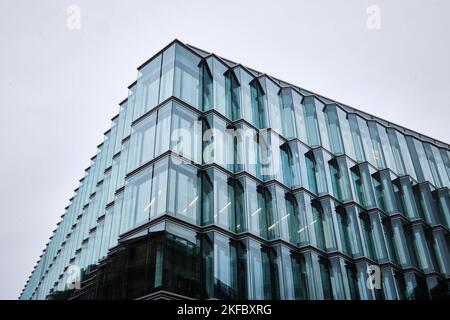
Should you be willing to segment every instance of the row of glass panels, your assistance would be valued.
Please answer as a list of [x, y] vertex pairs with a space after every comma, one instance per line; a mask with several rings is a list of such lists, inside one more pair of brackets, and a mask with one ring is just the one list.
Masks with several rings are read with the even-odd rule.
[[200, 233], [171, 222], [162, 222], [151, 227], [139, 241], [135, 238], [133, 242], [122, 244], [122, 249], [108, 258], [108, 263], [101, 267], [93, 294], [96, 299], [130, 299], [139, 298], [156, 291], [163, 290], [194, 298], [243, 299], [411, 299], [428, 298], [429, 291], [434, 298], [445, 295], [445, 283], [435, 277], [424, 278], [412, 270], [402, 273], [386, 264], [381, 270], [380, 275], [382, 286], [370, 288], [366, 285], [368, 262], [363, 260], [354, 261], [341, 255], [327, 256], [317, 251], [309, 249], [298, 251], [281, 244], [269, 247], [263, 243], [251, 238], [236, 240], [221, 232], [213, 231]]
[[336, 155], [345, 154], [359, 162], [367, 161], [378, 169], [389, 168], [398, 175], [408, 174], [419, 181], [429, 181], [437, 187], [449, 186], [450, 163], [449, 158], [449, 151], [404, 134], [393, 128], [386, 128], [374, 120], [367, 120], [355, 114], [349, 114], [335, 104], [325, 104], [319, 99], [313, 96], [303, 96], [294, 89], [280, 86], [267, 76], [256, 77], [241, 65], [231, 68], [213, 55], [206, 58], [201, 57], [179, 43], [175, 43], [143, 67], [139, 72], [137, 83], [130, 88], [129, 104], [133, 104], [133, 114], [132, 119], [136, 119], [173, 95], [201, 111], [213, 109], [232, 121], [242, 119], [259, 129], [270, 128], [287, 139], [296, 138], [311, 147], [321, 146]]

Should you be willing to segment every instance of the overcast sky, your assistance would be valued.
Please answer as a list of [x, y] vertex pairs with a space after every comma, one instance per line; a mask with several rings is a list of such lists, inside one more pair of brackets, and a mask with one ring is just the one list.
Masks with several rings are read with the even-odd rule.
[[[279, 1], [210, 1], [132, 1], [0, 0], [0, 87], [1, 93], [0, 116], [0, 215], [0, 299], [16, 299], [78, 184], [113, 116], [118, 112], [118, 103], [127, 97], [127, 86], [136, 79], [138, 66], [175, 38], [199, 47], [380, 117], [449, 143], [450, 93], [450, 48], [448, 38], [450, 30], [450, 0], [411, 1], [379, 0]], [[75, 25], [68, 22], [67, 7], [76, 4], [81, 11], [80, 28], [71, 30]], [[380, 9], [380, 20], [376, 20], [377, 14], [367, 10], [371, 4]]]

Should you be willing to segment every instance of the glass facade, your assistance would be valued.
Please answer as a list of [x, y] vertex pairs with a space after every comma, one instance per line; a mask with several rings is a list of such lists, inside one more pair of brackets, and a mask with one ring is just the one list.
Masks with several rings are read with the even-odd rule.
[[[387, 299], [448, 299], [450, 278], [449, 230], [450, 226], [450, 145], [423, 136], [240, 65], [175, 41], [139, 68], [137, 81], [130, 86], [128, 98], [124, 101], [85, 173], [25, 286], [20, 299], [39, 299], [69, 297], [75, 299], [124, 299], [170, 297], [186, 297], [200, 299]], [[373, 269], [380, 280], [370, 285]], [[72, 288], [79, 279], [82, 288]]]

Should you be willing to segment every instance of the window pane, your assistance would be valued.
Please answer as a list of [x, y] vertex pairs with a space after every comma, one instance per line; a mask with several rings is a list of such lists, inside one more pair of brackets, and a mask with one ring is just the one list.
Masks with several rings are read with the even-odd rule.
[[151, 198], [149, 206], [150, 208], [150, 219], [153, 219], [161, 215], [166, 213], [167, 186], [168, 178], [168, 159], [166, 158], [157, 162], [154, 166], [153, 172], [152, 187]]
[[169, 210], [171, 214], [196, 224], [200, 224], [200, 182], [200, 178], [197, 173], [197, 169], [191, 165], [174, 163], [172, 159], [170, 164], [169, 183]]
[[177, 103], [174, 103], [172, 118], [171, 133], [171, 150], [179, 155], [192, 160], [197, 163], [201, 163], [201, 123], [197, 114], [182, 106]]
[[162, 62], [161, 81], [160, 85], [159, 104], [174, 94], [173, 85], [174, 87], [174, 76], [175, 54], [175, 45], [172, 46], [165, 50], [163, 54]]
[[189, 50], [178, 44], [176, 44], [175, 63], [174, 93], [175, 96], [195, 107], [199, 108], [200, 106], [199, 99], [200, 101], [200, 69], [199, 65], [201, 59]]
[[325, 109], [325, 114], [327, 122], [327, 129], [331, 147], [331, 152], [338, 155], [344, 153], [344, 149], [342, 141], [341, 131], [339, 122], [338, 113], [338, 109], [336, 105], [328, 105]]
[[146, 112], [150, 110], [154, 107], [159, 103], [159, 85], [161, 70], [162, 55], [159, 55], [150, 62], [139, 71], [137, 83], [137, 87], [136, 98], [134, 108], [134, 119], [136, 119]]
[[157, 113], [156, 139], [155, 146], [154, 145], [155, 151], [154, 153], [155, 157], [169, 150], [169, 146], [171, 130], [170, 125], [171, 121], [172, 103], [170, 102], [159, 109]]

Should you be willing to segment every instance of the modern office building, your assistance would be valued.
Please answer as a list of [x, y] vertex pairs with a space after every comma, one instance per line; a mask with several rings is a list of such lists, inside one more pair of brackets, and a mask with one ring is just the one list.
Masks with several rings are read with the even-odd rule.
[[240, 299], [449, 299], [450, 269], [449, 239], [450, 221], [450, 145], [428, 137], [176, 40], [139, 67], [137, 81], [130, 85], [128, 98], [120, 104], [120, 108], [68, 205], [20, 295], [20, 299], [155, 299], [159, 298]]

